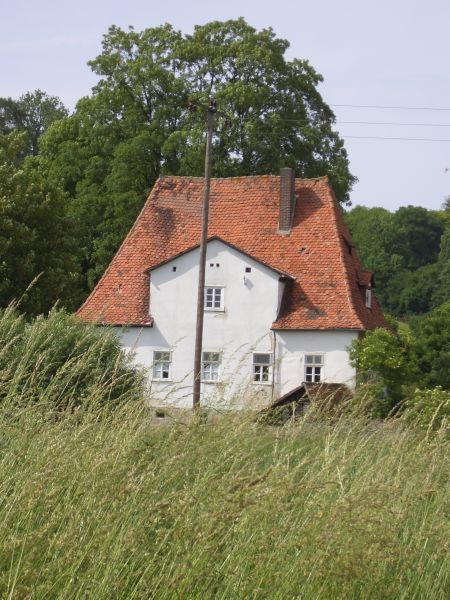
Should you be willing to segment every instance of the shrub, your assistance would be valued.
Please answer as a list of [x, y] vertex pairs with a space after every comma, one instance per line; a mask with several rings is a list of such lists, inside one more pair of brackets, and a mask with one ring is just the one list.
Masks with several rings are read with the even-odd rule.
[[14, 408], [27, 406], [31, 403], [43, 402], [58, 410], [77, 407], [90, 403], [111, 406], [141, 392], [141, 374], [131, 366], [131, 358], [122, 352], [117, 337], [112, 330], [98, 328], [84, 324], [62, 310], [52, 310], [47, 317], [40, 316], [28, 322], [11, 307], [0, 313], [0, 390], [0, 403], [9, 404]]
[[[357, 369], [359, 381], [368, 384], [371, 389], [371, 395], [374, 401], [367, 404], [373, 416], [378, 417], [385, 417], [402, 400], [402, 387], [409, 377], [410, 367], [408, 362], [410, 342], [408, 334], [400, 332], [395, 334], [385, 329], [380, 328], [367, 332], [364, 337], [353, 341], [349, 350], [351, 363]], [[367, 393], [367, 384], [364, 393]]]
[[405, 411], [404, 416], [407, 421], [425, 429], [431, 429], [435, 430], [443, 428], [448, 429], [450, 421], [450, 391], [444, 390], [439, 386], [433, 389], [416, 389], [414, 393], [405, 403]]

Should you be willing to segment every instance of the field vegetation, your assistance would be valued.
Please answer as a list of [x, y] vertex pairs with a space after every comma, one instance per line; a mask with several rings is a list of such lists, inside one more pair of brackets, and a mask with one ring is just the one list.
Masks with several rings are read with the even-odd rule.
[[[168, 416], [158, 423], [150, 416], [139, 374], [131, 371], [105, 331], [95, 333], [58, 312], [25, 325], [11, 309], [0, 317], [2, 347], [21, 354], [11, 369], [6, 360], [0, 363], [0, 598], [59, 599], [265, 598], [270, 599], [447, 599], [449, 590], [448, 524], [449, 472], [449, 445], [442, 429], [418, 428], [398, 418], [374, 422], [362, 414], [323, 415], [310, 410], [302, 419], [277, 427], [263, 424], [250, 414], [205, 414]], [[63, 362], [57, 360], [70, 338], [72, 349]], [[103, 346], [109, 359], [93, 361]], [[70, 392], [82, 379], [77, 396]]]

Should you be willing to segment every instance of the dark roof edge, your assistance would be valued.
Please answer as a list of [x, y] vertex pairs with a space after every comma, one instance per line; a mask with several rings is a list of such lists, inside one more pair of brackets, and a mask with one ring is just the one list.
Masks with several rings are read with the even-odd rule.
[[[297, 279], [288, 273], [277, 268], [259, 259], [243, 250], [237, 246], [225, 240], [219, 236], [212, 236], [207, 239], [208, 244], [211, 241], [217, 240], [247, 257], [286, 278], [290, 280], [294, 281]], [[174, 255], [169, 258], [158, 263], [144, 270], [144, 273], [148, 274], [152, 271], [188, 253], [197, 248], [199, 248], [200, 244], [196, 244]]]

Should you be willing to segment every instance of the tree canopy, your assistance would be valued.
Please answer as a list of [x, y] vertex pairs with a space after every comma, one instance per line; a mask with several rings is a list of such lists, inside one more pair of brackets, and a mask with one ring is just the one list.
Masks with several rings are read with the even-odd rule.
[[17, 101], [10, 98], [0, 98], [0, 133], [6, 134], [15, 131], [22, 131], [26, 133], [26, 143], [21, 151], [25, 154], [29, 154], [36, 156], [39, 150], [38, 145], [40, 138], [53, 122], [68, 116], [68, 112], [59, 98], [55, 96], [51, 96], [40, 90], [37, 90], [32, 93], [28, 92], [21, 96]]
[[399, 316], [425, 313], [450, 298], [450, 247], [450, 225], [443, 214], [420, 207], [411, 206], [403, 207], [392, 213], [382, 208], [369, 208], [357, 206], [345, 215], [346, 221], [360, 257], [365, 267], [375, 272], [377, 297], [383, 309]]
[[195, 26], [193, 34], [184, 35], [168, 24], [138, 32], [131, 28], [127, 32], [113, 25], [104, 37], [102, 53], [89, 63], [99, 80], [91, 96], [80, 100], [73, 115], [53, 125], [42, 142], [42, 152], [53, 175], [62, 180], [71, 200], [71, 212], [84, 226], [80, 243], [84, 253], [84, 265], [90, 288], [102, 273], [134, 220], [159, 173], [197, 176], [203, 174], [205, 117], [202, 112], [192, 113], [188, 110], [189, 101], [207, 102], [212, 95], [230, 118], [231, 127], [225, 129], [220, 122], [214, 141], [213, 175], [224, 176], [278, 173], [281, 166], [293, 166], [298, 176], [313, 177], [328, 174], [339, 199], [345, 204], [355, 178], [350, 174], [347, 155], [343, 142], [333, 129], [334, 115], [316, 88], [323, 79], [306, 60], [287, 60], [285, 54], [289, 44], [276, 36], [272, 29], [256, 30], [241, 19]]
[[[13, 132], [7, 135], [0, 135], [0, 306], [7, 306], [11, 301], [21, 299], [21, 309], [33, 315], [48, 311], [58, 300], [70, 307], [75, 307], [81, 296], [75, 222], [68, 216], [65, 195], [61, 187], [50, 179], [38, 158], [32, 157], [21, 160], [27, 142], [25, 133]], [[37, 276], [38, 279], [31, 288], [27, 289]]]

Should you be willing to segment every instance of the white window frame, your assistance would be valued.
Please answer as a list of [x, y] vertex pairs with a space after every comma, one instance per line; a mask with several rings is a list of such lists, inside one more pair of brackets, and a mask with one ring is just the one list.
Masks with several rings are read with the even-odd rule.
[[[252, 380], [253, 384], [260, 385], [272, 385], [273, 369], [273, 360], [271, 352], [253, 352], [252, 357]], [[261, 361], [259, 357], [264, 356], [268, 357], [268, 361]]]
[[[166, 382], [171, 381], [172, 375], [172, 352], [168, 350], [153, 350], [152, 377], [152, 381], [161, 381]], [[167, 377], [164, 377], [164, 372], [167, 372]], [[168, 355], [168, 359], [164, 356], [160, 355]]]
[[[220, 381], [221, 367], [221, 353], [216, 351], [202, 351], [201, 374], [201, 381], [204, 383], [211, 383], [215, 384]], [[217, 356], [216, 360], [212, 359]]]
[[366, 288], [365, 293], [365, 306], [368, 308], [372, 308], [372, 289], [370, 288]]
[[[319, 383], [324, 381], [324, 353], [304, 353], [304, 382], [309, 383]], [[307, 360], [309, 357], [313, 357], [312, 361]], [[319, 379], [315, 380], [318, 375]], [[307, 370], [311, 370], [310, 374]]]
[[[215, 285], [206, 285], [204, 292], [204, 308], [205, 312], [224, 312], [224, 302], [225, 286], [219, 285], [213, 284]], [[217, 303], [217, 293], [220, 292], [220, 299], [219, 306], [215, 306]], [[212, 296], [207, 292], [212, 289]], [[212, 301], [212, 306], [208, 306], [208, 303]]]

